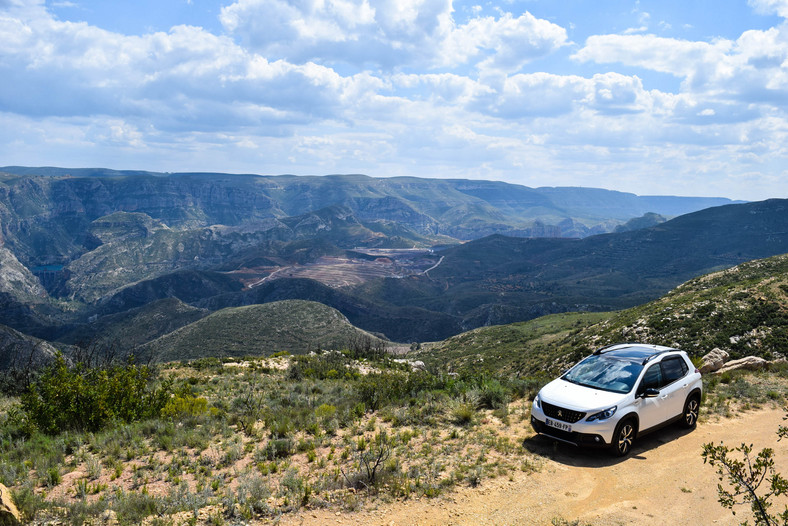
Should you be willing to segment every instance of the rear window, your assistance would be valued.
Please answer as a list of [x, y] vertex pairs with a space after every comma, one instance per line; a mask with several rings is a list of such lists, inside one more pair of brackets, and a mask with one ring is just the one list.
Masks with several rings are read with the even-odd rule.
[[688, 367], [685, 361], [679, 357], [671, 357], [663, 360], [661, 363], [664, 375], [664, 381], [666, 385], [685, 376], [688, 370]]

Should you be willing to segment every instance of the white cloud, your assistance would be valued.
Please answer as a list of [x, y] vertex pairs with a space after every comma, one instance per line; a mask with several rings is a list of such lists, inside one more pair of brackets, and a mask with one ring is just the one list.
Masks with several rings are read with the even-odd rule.
[[451, 0], [369, 0], [309, 2], [290, 3], [283, 0], [239, 0], [222, 9], [221, 19], [225, 28], [251, 48], [265, 55], [296, 61], [312, 60], [328, 63], [347, 63], [362, 67], [366, 64], [387, 69], [410, 65], [429, 66], [459, 66], [475, 60], [483, 61], [481, 67], [515, 71], [530, 60], [551, 53], [566, 44], [567, 36], [563, 28], [527, 13], [518, 17], [505, 13], [496, 19], [492, 17], [474, 17], [466, 24], [458, 26], [452, 16]]
[[565, 29], [548, 21], [539, 19], [527, 12], [516, 18], [508, 13], [497, 19], [490, 17], [476, 18], [452, 30], [443, 43], [440, 51], [442, 55], [441, 62], [445, 65], [455, 65], [467, 63], [476, 58], [482, 59], [478, 66], [481, 70], [495, 70], [509, 72], [517, 71], [525, 64], [536, 58], [548, 55], [567, 44], [567, 35]]
[[[172, 171], [197, 170], [309, 173], [364, 172], [373, 175], [417, 175], [501, 179], [533, 185], [566, 184], [610, 187], [642, 193], [665, 193], [666, 174], [676, 174], [668, 193], [715, 193], [754, 198], [757, 174], [780, 181], [788, 158], [788, 43], [785, 26], [742, 32], [739, 38], [692, 42], [643, 34], [594, 34], [574, 53], [575, 62], [564, 61], [571, 46], [565, 28], [526, 12], [508, 12], [515, 4], [499, 4], [495, 17], [481, 15], [496, 9], [466, 7], [458, 24], [451, 0], [238, 0], [221, 11], [225, 35], [182, 24], [164, 32], [126, 36], [84, 23], [64, 22], [50, 15], [42, 1], [0, 0], [0, 77], [0, 155], [8, 164], [99, 165]], [[674, 76], [682, 81], [675, 94], [654, 89], [650, 70]], [[761, 9], [777, 12], [782, 4], [761, 2]], [[708, 181], [724, 181], [725, 189]]]
[[711, 42], [690, 41], [659, 37], [654, 35], [598, 35], [588, 38], [584, 47], [574, 54], [573, 58], [579, 61], [609, 64], [617, 63], [673, 75], [682, 79], [682, 92], [693, 94], [696, 99], [717, 103], [725, 101], [742, 105], [735, 113], [741, 116], [759, 114], [746, 105], [783, 105], [788, 98], [788, 27], [781, 26], [763, 30], [746, 31], [736, 40], [719, 39]]
[[765, 14], [776, 14], [784, 18], [788, 18], [788, 0], [748, 0], [748, 4], [754, 8], [758, 12]]
[[447, 0], [338, 0], [290, 2], [283, 0], [240, 0], [222, 9], [220, 19], [226, 30], [237, 37], [251, 49], [267, 56], [298, 62], [321, 59], [327, 63], [342, 62], [359, 65], [371, 63], [389, 67], [398, 65], [403, 56], [412, 61], [426, 53], [449, 27], [451, 2]]

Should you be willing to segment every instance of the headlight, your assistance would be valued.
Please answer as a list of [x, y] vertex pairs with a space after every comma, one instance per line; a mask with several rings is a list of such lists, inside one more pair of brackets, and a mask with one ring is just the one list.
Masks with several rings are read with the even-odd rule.
[[537, 394], [533, 401], [534, 404], [541, 409], [541, 400], [539, 396], [539, 394]]
[[608, 419], [613, 416], [617, 409], [617, 405], [609, 408], [602, 411], [596, 413], [588, 417], [585, 421], [590, 422], [600, 420], [604, 420]]

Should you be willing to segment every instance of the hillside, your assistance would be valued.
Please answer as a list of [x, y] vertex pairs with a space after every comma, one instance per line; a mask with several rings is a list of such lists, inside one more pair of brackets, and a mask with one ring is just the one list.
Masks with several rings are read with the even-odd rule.
[[[788, 217], [785, 199], [761, 202], [711, 208], [641, 229], [578, 239], [523, 239], [497, 235], [436, 251], [422, 250], [419, 256], [395, 256], [396, 249], [342, 250], [328, 239], [338, 239], [332, 227], [316, 229], [316, 237], [287, 242], [272, 241], [242, 249], [215, 270], [181, 270], [133, 283], [83, 310], [82, 317], [66, 325], [85, 324], [86, 317], [120, 312], [171, 296], [197, 308], [215, 310], [287, 299], [316, 301], [340, 310], [355, 326], [400, 342], [438, 341], [475, 327], [504, 324], [568, 311], [603, 311], [627, 308], [658, 298], [680, 283], [701, 274], [747, 261], [788, 251]], [[321, 212], [324, 221], [318, 224], [356, 224], [340, 208]], [[101, 281], [100, 277], [86, 272], [81, 279], [94, 290]], [[48, 335], [28, 316], [25, 322], [36, 336]], [[138, 240], [155, 247], [155, 235]], [[109, 273], [114, 281], [123, 273]], [[18, 312], [8, 309], [3, 316]], [[305, 215], [303, 222], [312, 224]]]
[[[376, 352], [319, 352], [288, 356], [243, 356], [282, 350], [284, 341], [300, 345], [319, 334], [336, 336], [344, 332], [359, 345], [378, 343], [349, 325], [337, 311], [312, 302], [290, 301], [223, 309], [155, 341], [163, 344], [159, 360], [221, 356], [213, 359], [163, 363], [151, 369], [128, 366], [43, 374], [33, 386], [35, 404], [26, 396], [13, 406], [9, 397], [0, 408], [0, 432], [15, 439], [0, 441], [0, 467], [25, 524], [82, 523], [154, 524], [163, 522], [205, 524], [324, 524], [338, 521], [353, 524], [387, 523], [474, 524], [489, 522], [570, 524], [561, 517], [607, 524], [644, 523], [665, 508], [665, 498], [676, 504], [667, 514], [671, 522], [710, 520], [723, 524], [739, 523], [740, 517], [717, 505], [714, 469], [702, 463], [703, 442], [774, 444], [786, 393], [786, 365], [707, 377], [700, 424], [694, 432], [671, 426], [637, 440], [632, 456], [625, 460], [595, 451], [580, 451], [533, 434], [528, 416], [534, 395], [550, 376], [596, 346], [631, 336], [661, 343], [721, 344], [732, 352], [761, 353], [775, 358], [784, 346], [785, 313], [788, 296], [788, 255], [743, 264], [689, 281], [655, 302], [618, 313], [563, 313], [512, 326], [490, 327], [463, 334], [412, 356], [429, 362], [424, 369]], [[130, 401], [115, 388], [135, 372], [153, 371], [155, 381]], [[143, 415], [106, 419], [95, 427], [87, 428], [96, 408], [128, 408], [144, 398]], [[668, 481], [658, 497], [641, 489], [656, 477]], [[786, 457], [778, 447], [777, 468], [784, 473]], [[84, 389], [80, 380], [91, 379], [104, 388]], [[706, 349], [690, 349], [695, 357]]]
[[561, 314], [515, 324], [481, 328], [455, 336], [419, 352], [417, 356], [430, 365], [455, 371], [486, 371], [490, 373], [528, 375], [543, 371], [546, 363], [550, 363], [549, 372], [554, 373], [600, 346], [623, 341], [642, 341], [681, 348], [697, 359], [717, 347], [729, 352], [732, 358], [754, 355], [770, 359], [783, 358], [788, 348], [788, 254], [741, 264], [726, 270], [705, 275], [686, 282], [659, 299], [637, 307], [618, 312]]
[[[621, 309], [654, 299], [688, 278], [751, 259], [788, 251], [783, 201], [717, 206], [661, 222], [665, 216], [731, 202], [719, 199], [652, 197], [583, 188], [530, 188], [498, 182], [407, 178], [376, 179], [360, 175], [294, 176], [126, 172], [108, 170], [8, 167], [0, 177], [0, 322], [40, 338], [83, 341], [112, 336], [114, 321], [99, 319], [171, 297], [193, 307], [208, 310], [285, 299], [320, 301], [339, 310], [357, 327], [405, 342], [438, 340], [475, 327], [521, 321], [552, 313]], [[161, 327], [177, 327], [181, 322], [175, 318]], [[623, 232], [592, 236], [621, 227]]]
[[51, 362], [57, 351], [50, 343], [42, 340], [25, 335], [11, 328], [0, 325], [0, 371], [6, 371], [13, 369], [27, 371], [35, 369]]
[[751, 260], [788, 252], [788, 200], [770, 200], [762, 202], [717, 207], [685, 215], [649, 228], [572, 240], [566, 239], [524, 239], [493, 236], [443, 250], [442, 264], [425, 275], [415, 276], [400, 283], [391, 280], [366, 284], [356, 292], [397, 305], [411, 305], [460, 317], [467, 328], [520, 321], [558, 312], [592, 310], [596, 311], [627, 308], [655, 299], [681, 283], [696, 276]]
[[57, 341], [82, 346], [93, 345], [108, 346], [123, 352], [131, 351], [137, 347], [209, 315], [208, 311], [190, 306], [176, 298], [170, 297], [150, 302], [137, 308], [114, 314], [107, 315], [88, 323], [70, 327], [68, 332], [58, 337]]
[[161, 337], [140, 348], [139, 353], [144, 356], [150, 356], [157, 361], [185, 360], [209, 357], [265, 356], [281, 351], [300, 354], [321, 349], [345, 349], [361, 343], [382, 347], [381, 340], [352, 326], [343, 315], [336, 310], [318, 303], [299, 300], [286, 300], [259, 305], [223, 309]]

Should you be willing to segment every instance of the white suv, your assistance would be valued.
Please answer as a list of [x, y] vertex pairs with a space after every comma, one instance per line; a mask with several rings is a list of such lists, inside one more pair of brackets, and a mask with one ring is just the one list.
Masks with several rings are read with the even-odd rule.
[[636, 437], [677, 421], [687, 428], [693, 428], [697, 422], [702, 392], [701, 376], [684, 351], [662, 346], [628, 343], [610, 346], [598, 350], [577, 364], [559, 378], [544, 386], [533, 401], [531, 423], [536, 432], [560, 441], [580, 446], [609, 446], [616, 455], [624, 456], [628, 454]]

